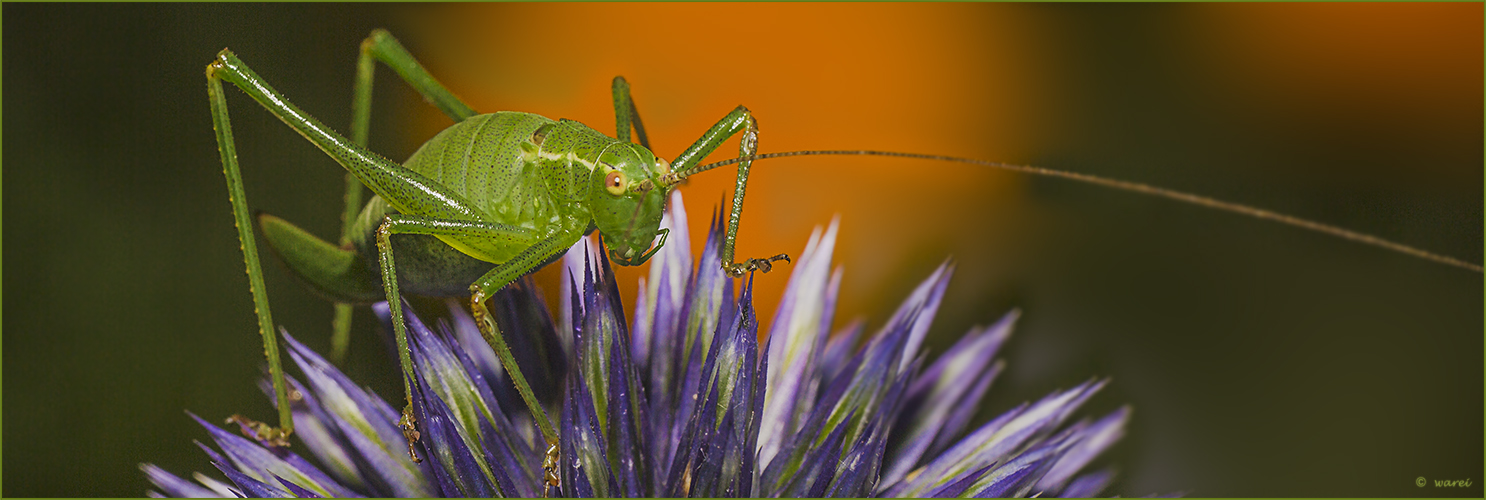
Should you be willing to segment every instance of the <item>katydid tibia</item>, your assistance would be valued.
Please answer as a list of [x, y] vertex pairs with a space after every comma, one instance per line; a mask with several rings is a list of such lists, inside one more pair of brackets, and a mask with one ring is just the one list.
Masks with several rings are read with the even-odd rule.
[[[264, 236], [292, 271], [319, 292], [337, 302], [336, 345], [344, 345], [351, 304], [388, 300], [407, 398], [411, 399], [412, 367], [400, 301], [401, 290], [423, 295], [470, 296], [470, 308], [482, 334], [498, 355], [546, 440], [557, 443], [557, 433], [532, 393], [485, 304], [485, 299], [515, 280], [550, 263], [581, 238], [597, 229], [617, 264], [634, 266], [646, 262], [665, 242], [666, 230], [658, 227], [668, 192], [690, 175], [737, 163], [737, 181], [721, 255], [724, 269], [734, 278], [755, 270], [767, 271], [786, 255], [735, 261], [733, 253], [751, 162], [777, 156], [818, 155], [876, 155], [969, 163], [1063, 178], [1152, 195], [1289, 224], [1477, 272], [1481, 266], [1354, 232], [1256, 208], [1140, 184], [1056, 170], [941, 156], [875, 151], [810, 151], [758, 154], [758, 126], [751, 112], [740, 105], [716, 123], [701, 138], [669, 162], [652, 153], [627, 83], [617, 76], [612, 87], [618, 133], [613, 139], [577, 122], [512, 112], [477, 114], [442, 86], [388, 33], [377, 29], [362, 43], [355, 86], [351, 139], [341, 136], [290, 103], [226, 49], [206, 67], [213, 120], [279, 410], [280, 428], [254, 422], [258, 440], [282, 447], [293, 430], [289, 399], [238, 166], [221, 81], [231, 82], [346, 168], [348, 187], [343, 231], [339, 243], [325, 242], [271, 215], [258, 217]], [[390, 67], [427, 100], [455, 121], [400, 165], [366, 149], [372, 75], [377, 60]], [[738, 158], [706, 165], [697, 164], [734, 135], [741, 137]], [[409, 404], [403, 411], [402, 423], [411, 454], [419, 433]], [[360, 195], [363, 183], [377, 195], [363, 204]], [[556, 446], [549, 446], [547, 468], [556, 463]]]

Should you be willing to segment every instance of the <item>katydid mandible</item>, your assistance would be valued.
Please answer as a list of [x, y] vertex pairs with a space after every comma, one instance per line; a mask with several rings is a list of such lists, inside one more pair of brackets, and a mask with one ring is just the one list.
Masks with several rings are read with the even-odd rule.
[[[440, 84], [386, 31], [376, 29], [361, 45], [353, 104], [352, 140], [343, 137], [291, 104], [229, 51], [224, 49], [206, 68], [214, 125], [280, 415], [280, 427], [250, 421], [262, 441], [283, 447], [293, 430], [289, 400], [237, 162], [221, 81], [234, 84], [348, 170], [343, 232], [337, 245], [323, 241], [282, 220], [264, 214], [258, 221], [272, 248], [303, 281], [336, 302], [335, 345], [343, 350], [351, 304], [388, 300], [407, 399], [411, 400], [412, 367], [399, 299], [401, 291], [434, 296], [470, 296], [470, 308], [483, 336], [497, 353], [549, 444], [557, 443], [556, 432], [528, 386], [484, 302], [499, 289], [553, 261], [579, 239], [597, 229], [617, 264], [642, 265], [665, 243], [666, 230], [658, 228], [667, 193], [690, 175], [737, 163], [737, 181], [721, 255], [725, 271], [734, 278], [755, 270], [767, 271], [786, 255], [736, 261], [733, 255], [751, 161], [773, 157], [811, 155], [875, 155], [967, 163], [1098, 184], [1275, 221], [1478, 272], [1481, 266], [1356, 232], [1256, 208], [1141, 184], [1057, 170], [945, 156], [862, 150], [805, 151], [757, 154], [758, 122], [743, 105], [731, 111], [670, 163], [652, 153], [627, 83], [617, 76], [612, 87], [618, 133], [614, 139], [576, 122], [514, 112], [477, 114]], [[456, 122], [424, 145], [401, 165], [366, 149], [373, 70], [379, 60]], [[696, 164], [734, 135], [741, 135], [738, 158], [706, 165]], [[411, 454], [418, 435], [410, 403], [403, 410], [402, 424]], [[360, 194], [363, 183], [376, 195], [363, 205]], [[555, 446], [549, 446], [548, 462], [555, 464]]]

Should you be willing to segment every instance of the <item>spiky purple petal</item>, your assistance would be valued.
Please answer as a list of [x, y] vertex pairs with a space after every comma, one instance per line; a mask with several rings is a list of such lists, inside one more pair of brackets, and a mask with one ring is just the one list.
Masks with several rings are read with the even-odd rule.
[[860, 335], [865, 330], [865, 321], [859, 318], [852, 321], [846, 326], [836, 331], [828, 340], [819, 365], [820, 380], [825, 381], [835, 380], [857, 349]]
[[[783, 482], [776, 495], [786, 497], [821, 497], [829, 484], [837, 458], [840, 456], [842, 444], [847, 436], [848, 426], [838, 424], [824, 439], [804, 453], [798, 470]], [[844, 417], [849, 420], [854, 417], [856, 413], [851, 412]]]
[[1076, 476], [1057, 496], [1067, 498], [1089, 498], [1098, 494], [1113, 481], [1114, 474], [1112, 470], [1105, 469]]
[[287, 488], [290, 494], [298, 498], [325, 498], [317, 493], [301, 487], [291, 482], [276, 476], [273, 478], [277, 480], [279, 484]]
[[[601, 497], [612, 496], [607, 457], [602, 433], [587, 385], [582, 379], [582, 370], [569, 371], [567, 385], [567, 395], [562, 413], [563, 431], [560, 436], [563, 488], [568, 495], [583, 497]], [[574, 347], [583, 342], [581, 331]]]
[[491, 477], [483, 472], [464, 437], [459, 434], [458, 425], [448, 406], [435, 394], [426, 381], [419, 377], [414, 387], [413, 404], [419, 427], [424, 436], [417, 442], [426, 463], [430, 461], [443, 496], [484, 497], [491, 496], [495, 488]]
[[1037, 485], [1037, 489], [1054, 491], [1062, 489], [1067, 481], [1102, 452], [1123, 436], [1124, 426], [1130, 414], [1130, 409], [1127, 405], [1091, 424], [1077, 428], [1073, 439], [1074, 443], [1059, 459], [1048, 473]]
[[760, 433], [760, 461], [767, 462], [772, 459], [788, 436], [797, 431], [810, 412], [820, 378], [818, 373], [821, 356], [833, 317], [835, 297], [839, 289], [840, 272], [832, 276], [831, 265], [839, 221], [834, 219], [824, 233], [817, 226], [794, 268], [769, 332], [777, 341], [771, 344], [770, 386], [766, 394], [763, 421]]
[[286, 333], [284, 335], [290, 356], [305, 374], [310, 390], [305, 401], [325, 415], [324, 420], [333, 424], [338, 439], [353, 458], [375, 494], [389, 494], [397, 496], [429, 496], [432, 491], [420, 467], [412, 462], [406, 451], [406, 442], [396, 424], [398, 415], [387, 403], [354, 383], [330, 363]]
[[327, 475], [295, 454], [282, 449], [271, 451], [262, 447], [256, 442], [231, 433], [207, 422], [192, 414], [189, 415], [207, 430], [229, 460], [232, 466], [241, 472], [273, 487], [269, 482], [273, 476], [283, 477], [307, 488], [317, 491], [323, 496], [357, 496], [352, 492], [346, 489]]
[[151, 482], [161, 489], [165, 495], [173, 497], [213, 497], [217, 496], [212, 490], [194, 484], [152, 464], [140, 464], [140, 468]]
[[[977, 407], [983, 390], [974, 390], [983, 383], [987, 386], [998, 370], [992, 363], [996, 351], [1009, 335], [1017, 314], [1013, 312], [991, 327], [980, 330], [973, 330], [938, 358], [936, 362], [918, 376], [907, 394], [908, 410], [900, 415], [895, 426], [895, 443], [888, 455], [888, 466], [883, 478], [884, 483], [890, 484], [897, 481], [920, 464], [920, 460], [936, 441], [943, 440], [940, 434], [959, 433], [960, 428], [944, 429], [954, 411]], [[964, 384], [966, 379], [977, 380], [977, 384]]]
[[978, 481], [996, 465], [991, 464], [970, 473], [962, 475], [960, 478], [931, 490], [923, 496], [929, 498], [942, 498], [959, 497], [973, 484]]
[[240, 490], [244, 497], [257, 498], [293, 498], [293, 495], [286, 491], [257, 480], [239, 471], [233, 467], [214, 460], [211, 464], [229, 478]]
[[891, 488], [884, 493], [890, 496], [917, 496], [937, 486], [954, 480], [964, 474], [995, 462], [1003, 462], [1015, 451], [1036, 437], [1048, 435], [1089, 397], [1103, 386], [1104, 381], [1090, 381], [1068, 390], [1052, 394], [1032, 405], [1018, 408], [1006, 413], [972, 433], [925, 466], [926, 470], [910, 481], [900, 481], [901, 488]]
[[633, 355], [637, 366], [646, 369], [651, 365], [650, 355], [662, 351], [657, 348], [655, 338], [658, 332], [673, 332], [679, 319], [686, 289], [692, 274], [691, 245], [686, 214], [681, 191], [672, 191], [667, 208], [659, 227], [670, 229], [668, 243], [651, 260], [648, 284], [642, 277], [641, 292], [636, 298], [636, 306]]

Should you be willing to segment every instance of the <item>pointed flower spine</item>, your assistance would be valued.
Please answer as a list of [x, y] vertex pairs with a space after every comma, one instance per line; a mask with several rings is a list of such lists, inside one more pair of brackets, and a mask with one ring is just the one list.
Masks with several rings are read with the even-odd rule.
[[[438, 336], [415, 315], [405, 315], [414, 364], [419, 374], [421, 394], [426, 411], [437, 413], [449, 412], [439, 416], [451, 426], [452, 437], [459, 439], [461, 446], [442, 450], [437, 453], [442, 458], [458, 452], [452, 461], [441, 460], [448, 470], [452, 466], [465, 474], [462, 490], [469, 494], [499, 489], [495, 465], [486, 460], [484, 451], [491, 436], [483, 435], [481, 422], [496, 422], [498, 413], [502, 422], [506, 419], [498, 408], [488, 385], [484, 384], [479, 373], [467, 371], [466, 364], [446, 340], [453, 335]], [[507, 490], [506, 494], [515, 494], [514, 490]], [[411, 306], [405, 305], [404, 310], [412, 310]]]
[[[952, 416], [956, 409], [978, 408], [981, 394], [1000, 370], [1001, 364], [992, 362], [997, 349], [1009, 337], [1012, 325], [1019, 314], [1014, 311], [989, 328], [973, 330], [952, 347], [924, 372], [919, 374], [906, 395], [910, 405], [899, 415], [894, 438], [895, 443], [888, 455], [890, 465], [883, 477], [884, 484], [894, 483], [920, 464], [920, 459], [937, 442], [947, 441], [948, 437], [956, 437], [961, 430]], [[966, 384], [966, 380], [975, 380], [974, 384]]]
[[[291, 358], [306, 376], [309, 391], [304, 391], [304, 404], [323, 421], [335, 424], [325, 426], [333, 431], [333, 439], [362, 473], [372, 493], [386, 495], [429, 495], [432, 491], [420, 467], [408, 457], [406, 443], [397, 425], [397, 413], [385, 402], [365, 389], [356, 385], [326, 360], [286, 333], [285, 337]], [[326, 444], [321, 441], [306, 442], [313, 451]], [[327, 451], [316, 454], [337, 453]]]
[[768, 377], [770, 384], [765, 396], [763, 421], [760, 432], [759, 462], [768, 463], [778, 451], [785, 436], [797, 431], [811, 408], [820, 379], [818, 366], [834, 310], [834, 301], [840, 285], [840, 270], [831, 275], [831, 261], [840, 219], [833, 219], [823, 236], [818, 226], [814, 231], [792, 272], [789, 282], [769, 331], [775, 342], [771, 342], [769, 355], [772, 361]]

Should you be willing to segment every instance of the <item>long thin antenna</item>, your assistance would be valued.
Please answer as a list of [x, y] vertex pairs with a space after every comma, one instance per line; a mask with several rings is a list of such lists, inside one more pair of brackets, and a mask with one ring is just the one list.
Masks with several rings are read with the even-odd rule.
[[1060, 178], [1127, 191], [1150, 195], [1293, 226], [1459, 268], [1481, 273], [1483, 269], [1481, 265], [1430, 252], [1370, 235], [1250, 206], [1138, 183], [1085, 174], [1026, 165], [1020, 165], [951, 156], [868, 150], [804, 150], [762, 154], [736, 158], [698, 166], [673, 174], [674, 182], [704, 171], [745, 161], [797, 156], [879, 156], [954, 162], [984, 166], [1027, 174]]

